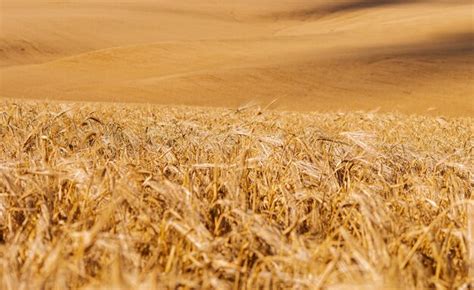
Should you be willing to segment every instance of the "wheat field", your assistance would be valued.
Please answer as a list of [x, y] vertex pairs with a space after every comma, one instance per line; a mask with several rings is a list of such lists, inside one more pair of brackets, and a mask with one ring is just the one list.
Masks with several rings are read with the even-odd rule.
[[473, 184], [473, 123], [471, 118], [447, 118], [372, 112], [334, 113], [296, 113], [271, 111], [255, 106], [232, 109], [168, 106], [24, 102], [6, 100], [0, 105], [0, 289], [368, 289], [471, 289], [473, 280], [469, 273], [472, 242], [467, 231]]
[[278, 98], [278, 109], [300, 111], [369, 111], [379, 107], [381, 112], [399, 111], [408, 114], [421, 114], [474, 117], [474, 6], [471, 0], [182, 0], [3, 0], [0, 9], [0, 96], [5, 98], [72, 101], [152, 103], [159, 104], [234, 108], [253, 100], [265, 104]]

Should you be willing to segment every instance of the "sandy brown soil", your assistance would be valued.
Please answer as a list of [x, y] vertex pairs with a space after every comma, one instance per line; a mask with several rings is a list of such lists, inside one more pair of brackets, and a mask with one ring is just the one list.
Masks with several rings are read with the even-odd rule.
[[306, 0], [248, 0], [232, 1], [190, 0], [182, 1], [160, 0], [115, 1], [109, 0], [2, 0], [0, 38], [0, 97], [39, 98], [66, 100], [144, 102], [212, 106], [237, 106], [254, 101], [264, 104], [277, 100], [271, 107], [295, 110], [373, 110], [379, 108], [383, 111], [399, 110], [403, 112], [474, 116], [474, 51], [473, 6], [471, 0], [405, 0], [352, 1]]

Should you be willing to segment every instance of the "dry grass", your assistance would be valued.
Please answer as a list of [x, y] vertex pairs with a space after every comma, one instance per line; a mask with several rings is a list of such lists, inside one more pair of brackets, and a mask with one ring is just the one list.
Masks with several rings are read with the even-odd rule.
[[356, 113], [344, 114], [303, 114], [262, 111], [256, 108], [237, 110], [173, 107], [156, 107], [89, 104], [52, 104], [2, 102], [0, 109], [0, 274], [2, 289], [65, 289], [69, 288], [168, 289], [270, 289], [293, 288], [298, 289], [469, 288], [469, 241], [466, 229], [468, 221], [467, 208], [473, 196], [473, 123], [471, 118], [448, 119], [390, 114]]

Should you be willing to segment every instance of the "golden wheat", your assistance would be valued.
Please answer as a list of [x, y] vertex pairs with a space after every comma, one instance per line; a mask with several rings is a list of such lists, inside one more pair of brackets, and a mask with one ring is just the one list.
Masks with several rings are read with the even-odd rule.
[[469, 247], [467, 209], [473, 197], [473, 123], [471, 118], [445, 118], [369, 113], [321, 113], [305, 114], [268, 111], [253, 107], [241, 110], [106, 104], [55, 104], [2, 101], [0, 112], [0, 288], [5, 289], [201, 289], [300, 289], [465, 288], [470, 288]]

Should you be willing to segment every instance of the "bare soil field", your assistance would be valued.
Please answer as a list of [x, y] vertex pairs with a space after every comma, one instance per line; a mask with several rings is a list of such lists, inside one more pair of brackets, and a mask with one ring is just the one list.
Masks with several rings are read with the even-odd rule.
[[139, 0], [135, 1], [79, 0], [3, 0], [1, 5], [0, 52], [0, 97], [93, 101], [143, 102], [151, 103], [235, 107], [251, 101], [266, 103], [276, 100], [273, 106], [283, 109], [311, 111], [374, 109], [412, 113], [473, 116], [474, 110], [473, 6], [471, 0], [367, 1], [278, 0], [200, 1]]

